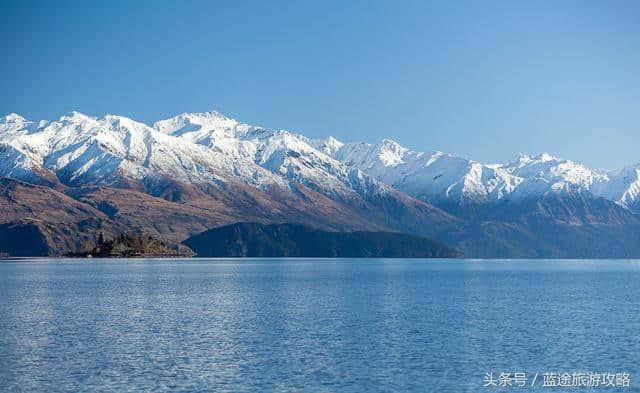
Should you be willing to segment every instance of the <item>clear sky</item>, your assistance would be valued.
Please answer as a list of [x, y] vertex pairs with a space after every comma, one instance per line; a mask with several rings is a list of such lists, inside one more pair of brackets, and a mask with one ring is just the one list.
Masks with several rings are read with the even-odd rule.
[[415, 150], [441, 150], [486, 162], [508, 161], [520, 152], [536, 154], [545, 151], [595, 167], [611, 169], [640, 161], [640, 1], [354, 1], [121, 1], [5, 1], [0, 2], [0, 57], [0, 113], [16, 112], [31, 119], [54, 119], [72, 110], [98, 116], [113, 112], [148, 123], [183, 112], [217, 110], [247, 123], [301, 132], [314, 138], [333, 135], [342, 140], [374, 142], [387, 136]]

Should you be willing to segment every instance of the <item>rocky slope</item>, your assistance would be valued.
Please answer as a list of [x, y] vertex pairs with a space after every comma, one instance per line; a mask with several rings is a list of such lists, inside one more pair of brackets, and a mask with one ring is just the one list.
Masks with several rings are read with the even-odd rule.
[[13, 256], [60, 255], [89, 246], [95, 242], [100, 232], [113, 236], [125, 230], [127, 226], [112, 220], [101, 211], [48, 187], [39, 186], [5, 178], [0, 180], [0, 250]]

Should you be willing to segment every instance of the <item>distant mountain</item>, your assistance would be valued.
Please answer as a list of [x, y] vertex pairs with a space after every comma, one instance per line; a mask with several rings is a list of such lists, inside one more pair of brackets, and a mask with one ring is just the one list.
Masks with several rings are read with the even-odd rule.
[[359, 168], [374, 177], [410, 195], [435, 204], [489, 204], [507, 200], [518, 201], [551, 193], [570, 193], [578, 191], [587, 191], [628, 207], [635, 206], [640, 195], [639, 168], [628, 168], [622, 171], [605, 172], [591, 170], [580, 164], [554, 157], [546, 153], [533, 157], [522, 155], [510, 163], [489, 165], [439, 152], [416, 152], [408, 150], [392, 140], [384, 140], [378, 144], [354, 143], [336, 145], [340, 147], [330, 150], [332, 156], [345, 164]]
[[302, 225], [280, 224], [237, 223], [227, 226], [212, 229], [196, 235], [184, 241], [199, 257], [341, 257], [430, 258], [434, 257], [453, 258], [459, 256], [458, 252], [439, 243], [425, 238], [398, 233], [384, 232], [329, 232]]
[[474, 211], [475, 216], [456, 231], [449, 232], [437, 238], [447, 244], [453, 244], [465, 254], [476, 257], [519, 258], [636, 258], [640, 256], [640, 218], [629, 210], [615, 203], [588, 193], [577, 193], [573, 194], [551, 193], [541, 197], [527, 198], [514, 203], [504, 203]]
[[[414, 152], [387, 138], [377, 144], [341, 142], [331, 137], [321, 140], [290, 132], [245, 124], [214, 112], [186, 113], [148, 125], [120, 116], [109, 115], [98, 119], [74, 111], [53, 121], [30, 121], [14, 113], [0, 119], [0, 177], [4, 179], [0, 209], [9, 212], [0, 218], [0, 245], [24, 244], [5, 237], [19, 233], [36, 236], [41, 247], [26, 252], [53, 254], [77, 251], [82, 244], [94, 241], [101, 227], [113, 234], [129, 230], [140, 231], [170, 242], [179, 242], [208, 229], [238, 222], [285, 223], [308, 225], [321, 230], [402, 232], [432, 238], [461, 250], [466, 256], [640, 256], [633, 244], [640, 208], [640, 165], [610, 172], [589, 169], [578, 163], [543, 154], [533, 157], [522, 155], [507, 164], [485, 164], [441, 152]], [[545, 239], [551, 232], [566, 235]], [[13, 247], [11, 253], [24, 252]]]
[[627, 207], [636, 213], [640, 213], [640, 164], [626, 167], [621, 170], [613, 171], [608, 173], [605, 181], [600, 182], [594, 185], [591, 189], [594, 194], [598, 195], [610, 200], [615, 201], [621, 205]]

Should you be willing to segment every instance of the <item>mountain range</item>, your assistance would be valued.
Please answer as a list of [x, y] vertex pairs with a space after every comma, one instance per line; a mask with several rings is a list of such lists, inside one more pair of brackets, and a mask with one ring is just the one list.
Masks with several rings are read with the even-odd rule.
[[[544, 153], [533, 157], [522, 155], [505, 164], [486, 164], [438, 151], [415, 152], [388, 138], [376, 143], [344, 143], [334, 138], [312, 139], [298, 133], [248, 125], [215, 112], [187, 113], [149, 125], [121, 116], [108, 115], [98, 119], [74, 111], [54, 121], [31, 121], [14, 113], [0, 119], [0, 245], [16, 256], [32, 253], [52, 255], [75, 251], [94, 242], [99, 232], [114, 236], [125, 231], [141, 231], [171, 242], [181, 242], [208, 229], [239, 222], [302, 224], [329, 231], [364, 231], [403, 232], [428, 237], [455, 248], [467, 257], [640, 257], [640, 164], [611, 172], [590, 169], [583, 165]], [[18, 244], [38, 244], [30, 250]]]

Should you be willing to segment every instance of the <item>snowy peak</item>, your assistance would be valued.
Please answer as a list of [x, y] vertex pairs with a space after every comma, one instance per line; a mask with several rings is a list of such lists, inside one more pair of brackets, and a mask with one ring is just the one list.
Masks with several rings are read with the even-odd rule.
[[569, 160], [565, 160], [554, 157], [546, 153], [531, 158], [526, 156], [522, 156], [515, 162], [501, 167], [512, 175], [522, 179], [521, 185], [516, 191], [516, 196], [526, 197], [540, 195], [549, 192], [561, 192], [590, 191], [594, 183], [601, 182], [606, 180], [606, 176], [600, 173], [593, 171], [582, 165]]
[[536, 156], [532, 156], [525, 154], [521, 154], [514, 160], [507, 164], [501, 166], [512, 168], [519, 168], [535, 164], [547, 162], [552, 161], [559, 161], [559, 159], [547, 153], [542, 153]]
[[384, 166], [395, 166], [403, 163], [403, 158], [408, 151], [408, 150], [396, 142], [390, 139], [383, 139], [376, 147], [377, 153], [380, 160]]
[[308, 140], [308, 144], [312, 146], [319, 151], [320, 151], [328, 156], [333, 157], [335, 153], [341, 149], [344, 145], [344, 143], [338, 140], [331, 136], [323, 140], [311, 140], [313, 139]]
[[640, 208], [640, 164], [633, 167], [625, 168], [618, 176], [619, 181], [623, 186], [619, 188], [624, 192], [617, 199], [620, 203], [628, 207]]
[[10, 136], [14, 136], [21, 134], [33, 133], [40, 128], [44, 127], [47, 123], [46, 121], [39, 121], [37, 124], [15, 113], [11, 113], [1, 118], [0, 119], [0, 137], [8, 138]]
[[183, 113], [169, 119], [159, 121], [154, 124], [153, 128], [165, 134], [181, 137], [184, 136], [189, 139], [196, 141], [200, 140], [204, 137], [216, 134], [225, 135], [229, 137], [234, 137], [238, 134], [244, 134], [249, 130], [255, 128], [225, 116], [219, 112], [215, 111], [210, 112], [192, 113]]
[[25, 118], [15, 113], [11, 113], [1, 118], [0, 123], [0, 124], [17, 123], [25, 123], [29, 121]]
[[557, 158], [545, 152], [546, 153], [542, 153], [535, 157], [534, 160], [544, 162], [553, 160], [557, 160]]
[[232, 157], [240, 157], [244, 159], [250, 159], [255, 153], [255, 146], [245, 140], [250, 134], [258, 134], [264, 129], [244, 124], [225, 116], [216, 111], [200, 113], [184, 113], [172, 118], [155, 122], [153, 128], [161, 133], [175, 137], [187, 142], [205, 146]]
[[95, 117], [90, 116], [77, 111], [72, 111], [60, 117], [58, 121], [60, 122], [73, 123], [92, 121], [94, 121], [98, 119]]
[[331, 136], [329, 136], [325, 141], [325, 146], [329, 147], [334, 150], [336, 150], [342, 147], [345, 144]]
[[640, 164], [630, 166], [617, 171], [613, 171], [602, 177], [600, 181], [594, 183], [592, 190], [594, 194], [616, 202], [632, 210], [640, 213]]

